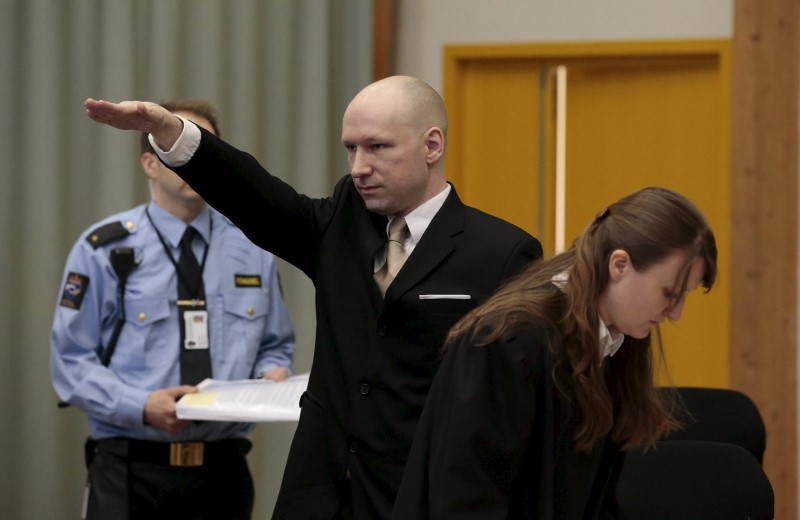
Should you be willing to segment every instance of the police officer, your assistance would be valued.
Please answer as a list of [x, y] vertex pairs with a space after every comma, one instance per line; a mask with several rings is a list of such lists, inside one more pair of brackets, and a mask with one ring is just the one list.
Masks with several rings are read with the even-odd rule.
[[[92, 433], [86, 445], [88, 478], [84, 518], [250, 519], [254, 500], [253, 484], [245, 457], [251, 446], [246, 437], [253, 424], [210, 421], [194, 422], [176, 418], [176, 401], [185, 394], [197, 391], [196, 385], [205, 378], [232, 380], [259, 377], [281, 381], [288, 376], [295, 342], [293, 328], [281, 297], [274, 256], [251, 244], [239, 229], [211, 208], [174, 173], [159, 161], [144, 135], [140, 162], [151, 184], [151, 202], [107, 218], [83, 233], [72, 249], [67, 260], [51, 336], [51, 365], [53, 384], [60, 399], [86, 412]], [[214, 108], [205, 101], [181, 100], [166, 104], [170, 110], [219, 135]]]

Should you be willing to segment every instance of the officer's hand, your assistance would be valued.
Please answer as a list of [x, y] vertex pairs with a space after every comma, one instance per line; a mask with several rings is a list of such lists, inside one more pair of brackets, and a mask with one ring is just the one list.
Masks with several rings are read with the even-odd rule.
[[152, 134], [158, 145], [164, 150], [170, 150], [182, 132], [183, 122], [176, 116], [161, 106], [151, 102], [127, 101], [116, 103], [89, 98], [84, 103], [87, 116], [93, 120], [122, 130], [135, 130]]
[[184, 394], [191, 393], [196, 393], [198, 390], [196, 386], [187, 385], [183, 385], [178, 387], [173, 387], [157, 390], [151, 393], [146, 400], [144, 411], [144, 423], [166, 433], [175, 434], [188, 425], [192, 421], [181, 420], [176, 417], [176, 403]]
[[284, 367], [275, 367], [262, 374], [261, 377], [263, 379], [275, 381], [283, 381], [287, 379], [288, 375], [288, 369]]

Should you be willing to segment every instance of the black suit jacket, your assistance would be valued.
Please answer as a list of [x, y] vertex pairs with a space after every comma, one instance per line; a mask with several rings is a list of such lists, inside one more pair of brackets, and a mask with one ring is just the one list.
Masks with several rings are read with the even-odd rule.
[[342, 177], [330, 198], [314, 199], [298, 194], [292, 187], [267, 173], [253, 158], [202, 130], [201, 146], [187, 165], [175, 169], [201, 196], [240, 227], [253, 242], [303, 270], [315, 284], [317, 329], [314, 362], [273, 518], [295, 519], [335, 518], [350, 506], [356, 519], [388, 518], [425, 399], [440, 360], [440, 352], [447, 330], [469, 310], [487, 298], [500, 284], [543, 254], [539, 242], [521, 229], [462, 203], [453, 189], [383, 298], [373, 278], [374, 256], [385, 246], [387, 217], [368, 211], [349, 176]]

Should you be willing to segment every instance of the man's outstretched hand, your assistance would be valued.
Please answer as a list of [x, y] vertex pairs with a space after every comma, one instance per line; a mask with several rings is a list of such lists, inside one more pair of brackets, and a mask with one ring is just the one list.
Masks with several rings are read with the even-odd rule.
[[84, 104], [87, 116], [93, 120], [123, 130], [135, 130], [151, 134], [160, 148], [166, 151], [170, 150], [180, 136], [183, 128], [182, 120], [159, 105], [151, 102], [133, 101], [125, 101], [116, 103], [88, 98]]

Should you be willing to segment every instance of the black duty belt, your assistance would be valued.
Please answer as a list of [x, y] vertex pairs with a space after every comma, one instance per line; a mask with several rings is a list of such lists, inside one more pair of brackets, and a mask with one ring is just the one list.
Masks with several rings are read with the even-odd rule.
[[97, 441], [97, 450], [109, 449], [118, 453], [122, 451], [127, 453], [127, 459], [132, 462], [142, 462], [180, 467], [198, 467], [206, 465], [210, 465], [236, 457], [243, 457], [250, 451], [252, 444], [249, 440], [242, 438], [226, 439], [207, 442], [163, 442], [121, 438], [112, 438]]

